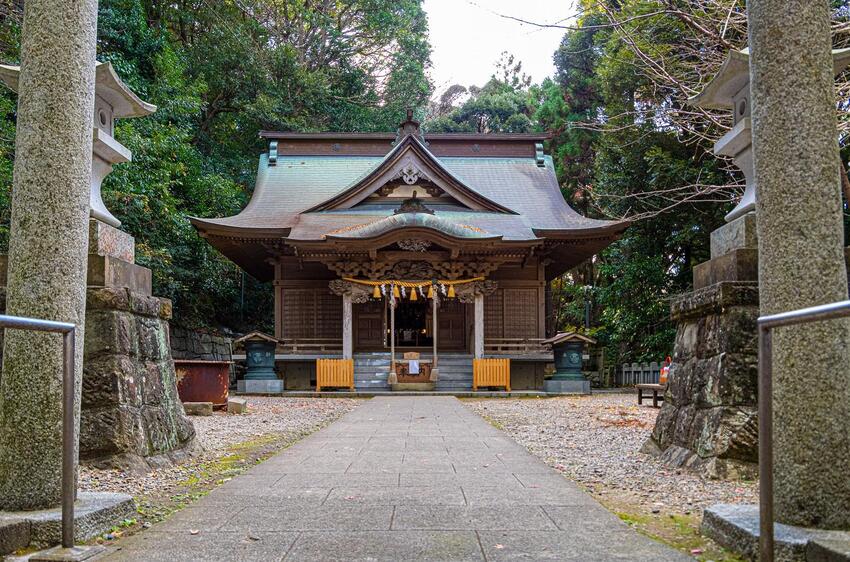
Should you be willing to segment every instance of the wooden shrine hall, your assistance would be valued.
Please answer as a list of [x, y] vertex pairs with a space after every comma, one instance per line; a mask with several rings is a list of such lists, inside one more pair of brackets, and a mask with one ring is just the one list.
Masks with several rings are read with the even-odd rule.
[[510, 383], [516, 389], [542, 388], [544, 365], [553, 361], [541, 343], [555, 328], [547, 325], [550, 281], [606, 247], [622, 233], [628, 223], [584, 218], [566, 203], [559, 188], [552, 159], [543, 150], [544, 134], [424, 134], [409, 114], [396, 133], [260, 133], [270, 147], [260, 158], [254, 194], [246, 208], [236, 216], [218, 219], [192, 218], [192, 223], [211, 244], [255, 278], [274, 281], [275, 309], [276, 369], [288, 390], [305, 390], [315, 384], [318, 359], [351, 359], [357, 390], [388, 390], [399, 374], [427, 371], [436, 390], [470, 390], [473, 385], [473, 359], [510, 358]]

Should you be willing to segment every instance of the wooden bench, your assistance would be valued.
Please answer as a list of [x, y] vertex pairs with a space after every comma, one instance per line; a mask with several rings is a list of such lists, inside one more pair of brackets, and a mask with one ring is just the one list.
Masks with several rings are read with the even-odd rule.
[[653, 407], [658, 408], [658, 402], [664, 400], [663, 394], [666, 388], [666, 384], [637, 384], [636, 386], [638, 394], [638, 404], [642, 406], [644, 395], [643, 396], [644, 391], [652, 391]]

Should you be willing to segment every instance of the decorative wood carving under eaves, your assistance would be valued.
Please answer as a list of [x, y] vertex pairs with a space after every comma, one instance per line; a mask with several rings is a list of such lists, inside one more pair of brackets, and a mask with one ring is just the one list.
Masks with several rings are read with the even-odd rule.
[[366, 286], [353, 283], [339, 279], [329, 281], [329, 288], [332, 293], [338, 296], [350, 295], [353, 303], [359, 304], [368, 302], [372, 297], [372, 292], [370, 288]]
[[354, 277], [375, 280], [392, 278], [402, 280], [426, 280], [435, 279], [454, 280], [462, 278], [486, 277], [492, 273], [500, 266], [501, 262], [488, 261], [460, 262], [443, 261], [445, 262], [411, 261], [404, 260], [394, 263], [382, 261], [345, 261], [325, 262], [326, 266], [339, 277]]
[[432, 244], [432, 242], [428, 240], [417, 238], [411, 238], [398, 241], [397, 244], [402, 250], [417, 252], [424, 252], [428, 250]]
[[456, 286], [456, 293], [459, 301], [466, 304], [473, 303], [476, 295], [482, 295], [487, 296], [493, 294], [498, 288], [498, 282], [490, 280], [485, 280]]
[[415, 185], [420, 179], [431, 180], [427, 173], [423, 172], [421, 168], [414, 159], [409, 156], [397, 164], [390, 179], [391, 180], [401, 179], [406, 185]]

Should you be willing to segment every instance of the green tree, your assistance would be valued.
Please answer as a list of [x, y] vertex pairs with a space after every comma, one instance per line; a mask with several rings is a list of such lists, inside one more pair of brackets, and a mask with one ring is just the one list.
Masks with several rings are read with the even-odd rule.
[[[516, 62], [513, 56], [503, 53], [490, 80], [482, 87], [471, 87], [467, 89], [459, 85], [453, 85], [444, 92], [440, 103], [432, 109], [430, 118], [425, 122], [424, 128], [430, 132], [520, 133], [537, 130], [537, 125], [533, 118], [540, 101], [540, 88], [531, 85], [531, 79], [522, 72], [521, 63]], [[455, 107], [453, 103], [466, 94], [464, 101]]]
[[[601, 218], [631, 218], [634, 222], [621, 239], [591, 261], [568, 273], [563, 281], [555, 285], [555, 301], [562, 304], [556, 321], [562, 325], [582, 325], [584, 286], [592, 286], [594, 332], [609, 349], [609, 360], [616, 362], [658, 359], [671, 352], [676, 328], [669, 319], [669, 298], [690, 288], [692, 266], [709, 258], [709, 232], [721, 224], [728, 203], [688, 197], [699, 194], [698, 185], [722, 185], [733, 181], [711, 153], [707, 142], [682, 143], [681, 130], [663, 116], [677, 109], [676, 101], [654, 88], [648, 74], [634, 71], [642, 62], [616, 28], [603, 25], [609, 20], [601, 12], [589, 10], [576, 29], [567, 32], [555, 56], [556, 80], [543, 85], [544, 97], [537, 118], [554, 135], [550, 143], [564, 192], [583, 213]], [[655, 22], [653, 52], [672, 51], [683, 39], [683, 23], [660, 17]], [[644, 1], [619, 2], [623, 18], [645, 14], [651, 7]]]

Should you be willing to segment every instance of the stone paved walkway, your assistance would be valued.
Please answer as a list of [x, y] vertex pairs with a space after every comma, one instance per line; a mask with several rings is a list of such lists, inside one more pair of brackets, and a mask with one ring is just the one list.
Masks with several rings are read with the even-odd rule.
[[171, 561], [374, 560], [572, 560], [593, 561], [620, 560], [675, 561], [690, 558], [636, 533], [585, 493], [451, 397], [381, 397], [370, 400], [335, 423], [222, 486], [152, 529], [121, 541], [107, 560]]

